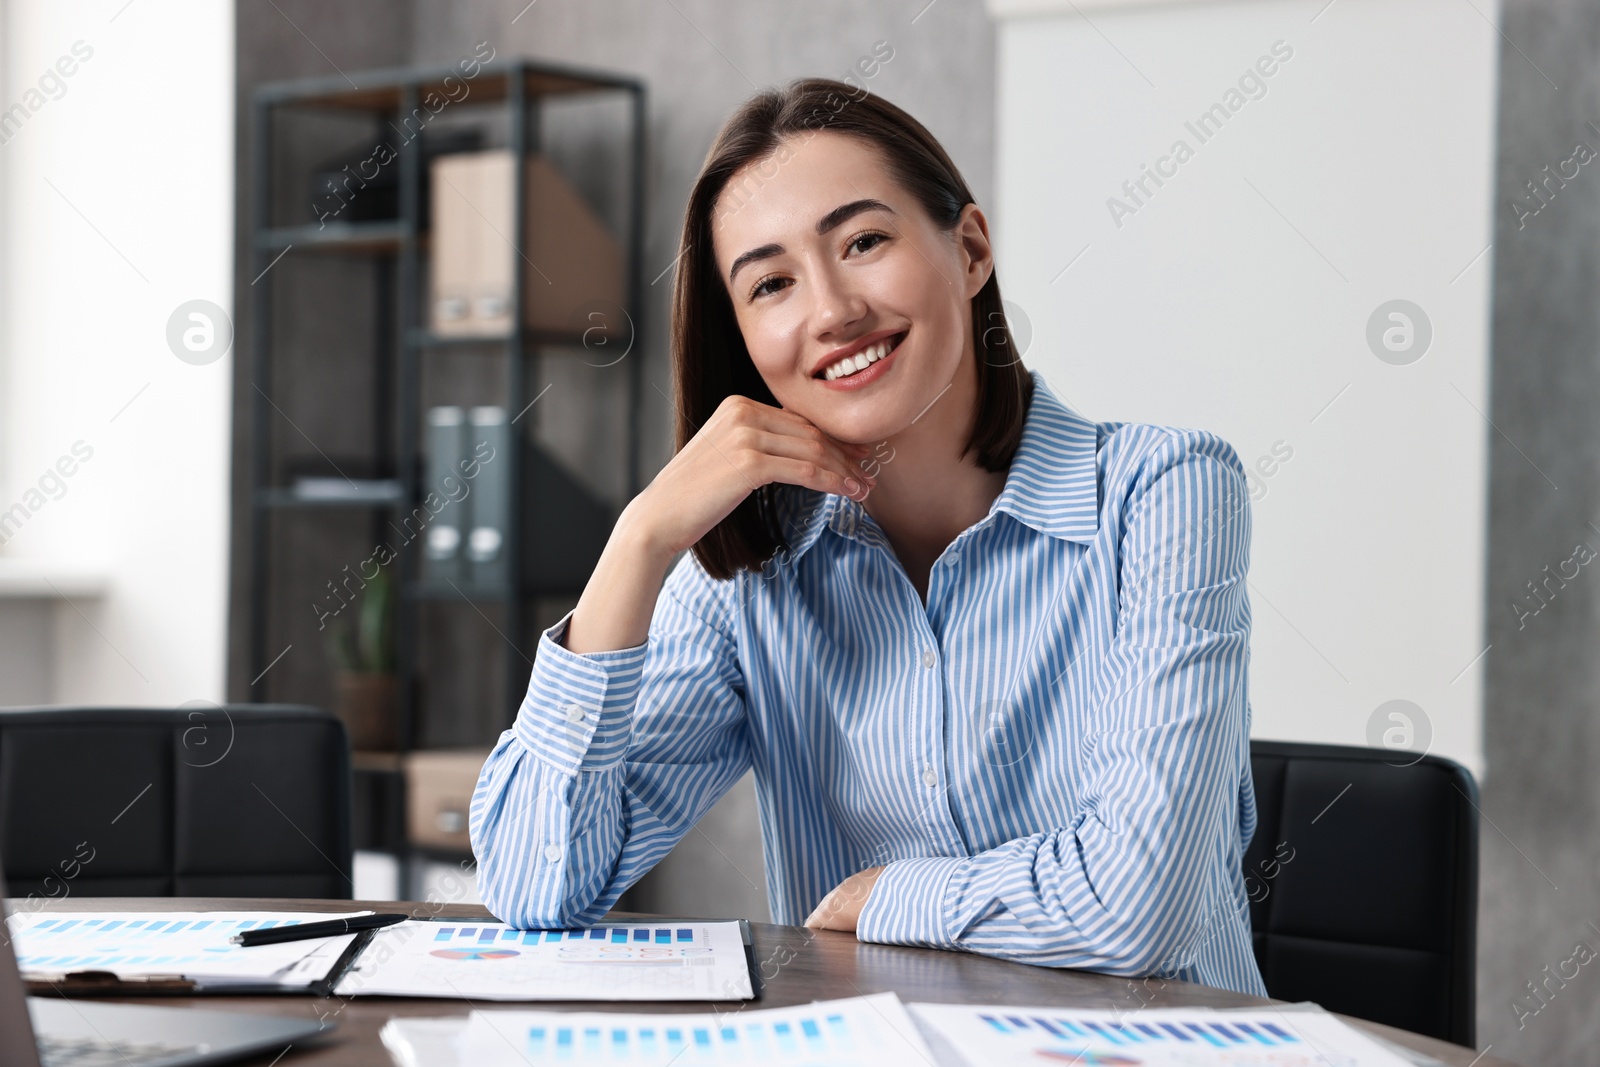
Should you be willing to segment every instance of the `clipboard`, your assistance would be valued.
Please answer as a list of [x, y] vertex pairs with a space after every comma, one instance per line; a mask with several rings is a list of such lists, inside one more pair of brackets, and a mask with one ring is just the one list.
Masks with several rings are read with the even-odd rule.
[[761, 1001], [764, 996], [763, 980], [756, 962], [753, 940], [753, 933], [750, 922], [740, 917], [738, 921], [741, 935], [745, 948], [746, 962], [752, 990], [752, 1000]]
[[24, 988], [29, 995], [67, 998], [90, 997], [233, 995], [242, 996], [285, 995], [306, 995], [325, 998], [333, 995], [333, 989], [355, 963], [377, 931], [368, 930], [358, 933], [323, 977], [301, 985], [287, 985], [274, 983], [208, 983], [176, 975], [152, 975], [122, 977], [113, 972], [101, 970], [68, 971], [57, 979], [23, 976]]

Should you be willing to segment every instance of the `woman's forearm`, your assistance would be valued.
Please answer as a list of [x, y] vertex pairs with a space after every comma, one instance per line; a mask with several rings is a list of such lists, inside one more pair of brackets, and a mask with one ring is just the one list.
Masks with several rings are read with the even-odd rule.
[[660, 548], [629, 505], [620, 516], [573, 613], [565, 635], [565, 647], [576, 654], [632, 648], [645, 643], [659, 594], [674, 553]]

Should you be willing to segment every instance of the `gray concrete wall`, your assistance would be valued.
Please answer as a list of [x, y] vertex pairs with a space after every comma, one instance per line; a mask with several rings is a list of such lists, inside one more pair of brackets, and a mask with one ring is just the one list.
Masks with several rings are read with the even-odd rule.
[[[1578, 142], [1600, 152], [1600, 7], [1582, 0], [1517, 0], [1506, 4], [1502, 26], [1491, 416], [1500, 433], [1491, 433], [1486, 682], [1478, 1044], [1524, 1064], [1600, 1064], [1600, 961], [1566, 964], [1580, 941], [1600, 950], [1600, 717], [1596, 643], [1600, 638], [1600, 576], [1573, 551], [1580, 543], [1600, 551], [1596, 471], [1600, 456], [1600, 370], [1595, 341], [1600, 322], [1600, 161], [1564, 166], [1571, 180], [1549, 180], [1543, 206], [1525, 186], [1570, 157]], [[1551, 579], [1542, 604], [1527, 585], [1546, 581], [1546, 568], [1578, 577]], [[1548, 990], [1535, 999], [1529, 981]]]

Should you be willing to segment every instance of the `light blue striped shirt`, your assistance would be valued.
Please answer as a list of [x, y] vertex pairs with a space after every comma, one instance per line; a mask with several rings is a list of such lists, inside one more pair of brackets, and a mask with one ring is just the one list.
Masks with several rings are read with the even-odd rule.
[[1253, 951], [1241, 859], [1257, 823], [1248, 752], [1248, 487], [1235, 450], [1210, 432], [1087, 420], [1065, 406], [1037, 372], [1020, 446], [989, 514], [957, 536], [931, 568], [925, 606], [875, 520], [848, 498], [784, 486], [778, 507], [790, 545], [760, 570], [715, 582], [687, 552], [665, 578], [644, 645], [579, 655], [562, 646], [571, 613], [542, 633], [525, 701], [483, 768], [469, 814], [481, 895], [495, 915], [522, 928], [594, 923], [751, 767], [756, 775], [770, 906], [777, 922], [800, 924], [824, 895], [857, 870], [886, 864], [859, 917], [860, 940], [964, 950], [1040, 965], [1135, 976], [1158, 974], [1264, 995]]

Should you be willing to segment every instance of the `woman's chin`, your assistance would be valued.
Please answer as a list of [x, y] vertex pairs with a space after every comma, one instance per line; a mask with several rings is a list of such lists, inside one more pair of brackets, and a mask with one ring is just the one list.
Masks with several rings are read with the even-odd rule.
[[839, 431], [831, 434], [839, 440], [866, 445], [874, 445], [902, 434], [916, 423], [922, 412], [917, 409], [928, 407], [926, 399], [902, 399], [896, 396], [886, 394], [876, 402], [862, 405], [863, 410], [833, 412], [827, 423]]
[[811, 420], [834, 440], [849, 445], [872, 446], [884, 441], [904, 427], [881, 419], [841, 421], [823, 418]]

